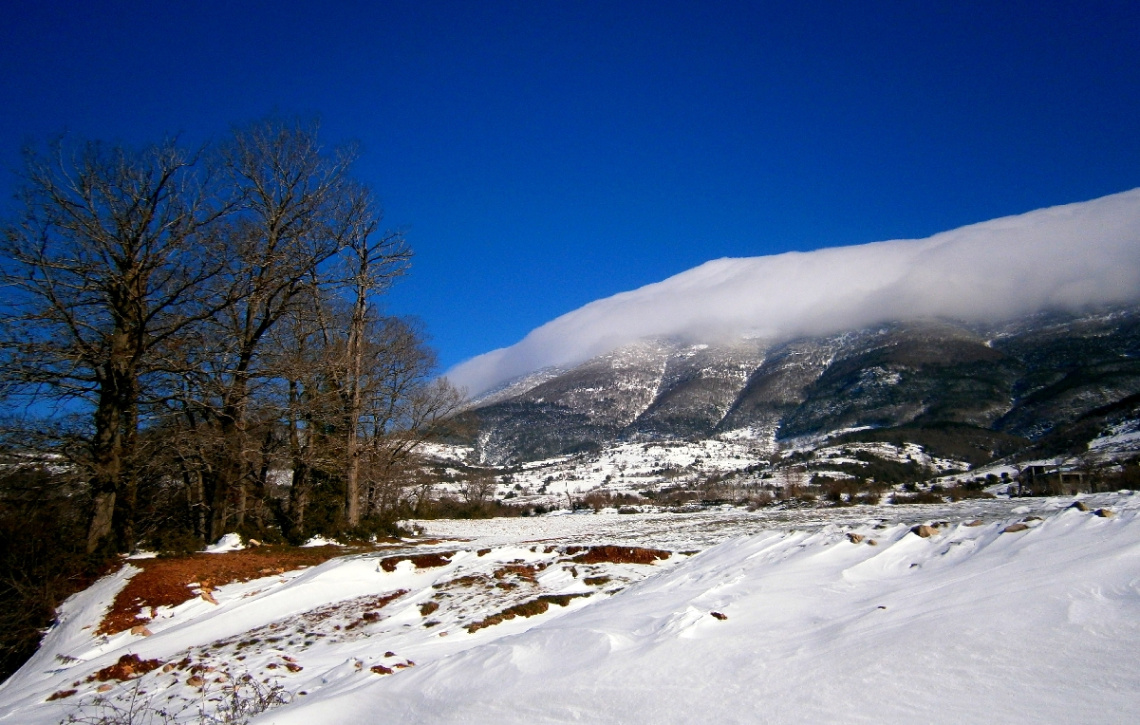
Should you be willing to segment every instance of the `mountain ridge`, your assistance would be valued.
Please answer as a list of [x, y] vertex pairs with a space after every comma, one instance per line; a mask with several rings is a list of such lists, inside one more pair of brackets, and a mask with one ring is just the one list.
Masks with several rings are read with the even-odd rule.
[[1091, 308], [1134, 304], [1140, 301], [1140, 188], [1084, 202], [1057, 206], [964, 226], [921, 239], [896, 240], [759, 257], [713, 260], [663, 280], [592, 302], [536, 328], [516, 344], [480, 355], [450, 369], [446, 377], [477, 397], [512, 380], [546, 368], [567, 369], [638, 340], [667, 339], [719, 345], [745, 335], [779, 342], [834, 334], [891, 322], [941, 317], [985, 326], [1051, 309], [1076, 314]]
[[774, 451], [791, 438], [832, 435], [851, 428], [887, 428], [962, 425], [1035, 441], [1091, 411], [1140, 393], [1140, 306], [1127, 306], [1081, 314], [1040, 313], [991, 325], [935, 319], [889, 323], [778, 343], [752, 337], [720, 345], [684, 343], [678, 340], [641, 340], [564, 370], [549, 369], [541, 375], [525, 377], [472, 404], [465, 415], [478, 424], [478, 459], [492, 463], [533, 460], [598, 448], [623, 442], [747, 438]]

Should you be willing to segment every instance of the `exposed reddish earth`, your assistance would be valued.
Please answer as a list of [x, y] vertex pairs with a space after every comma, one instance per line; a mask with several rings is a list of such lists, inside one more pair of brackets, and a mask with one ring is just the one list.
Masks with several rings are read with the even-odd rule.
[[211, 600], [210, 590], [234, 582], [242, 582], [316, 565], [333, 558], [376, 548], [315, 547], [305, 548], [277, 546], [263, 546], [256, 548], [216, 554], [200, 553], [177, 557], [131, 560], [130, 565], [143, 570], [133, 576], [116, 597], [110, 610], [103, 619], [98, 630], [98, 634], [113, 634], [131, 629], [146, 620], [145, 612], [152, 607], [175, 606], [198, 596]]

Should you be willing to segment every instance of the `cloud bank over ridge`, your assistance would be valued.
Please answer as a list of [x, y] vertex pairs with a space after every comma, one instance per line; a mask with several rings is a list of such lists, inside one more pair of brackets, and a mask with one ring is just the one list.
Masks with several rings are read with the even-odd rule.
[[919, 240], [897, 240], [760, 257], [714, 260], [654, 284], [593, 302], [536, 328], [516, 344], [480, 355], [454, 367], [445, 375], [474, 396], [543, 367], [568, 367], [641, 338], [673, 337], [696, 342], [710, 342], [745, 335], [781, 340], [803, 335], [824, 334], [885, 321], [937, 316], [969, 321], [995, 321], [1043, 310], [1077, 310], [1096, 305], [1126, 303], [1140, 299], [1140, 188], [1086, 202], [1058, 206], [962, 227]]

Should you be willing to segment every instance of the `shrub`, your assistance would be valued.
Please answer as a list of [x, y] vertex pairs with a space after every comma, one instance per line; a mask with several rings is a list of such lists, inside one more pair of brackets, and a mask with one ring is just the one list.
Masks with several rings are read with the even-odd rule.
[[946, 503], [943, 495], [934, 492], [924, 491], [910, 494], [895, 493], [892, 498], [892, 503], [896, 505], [915, 504], [937, 504]]
[[87, 493], [64, 475], [40, 468], [16, 467], [0, 473], [0, 565], [0, 681], [5, 680], [38, 649], [42, 633], [54, 620], [56, 607], [70, 595], [85, 588], [110, 569], [115, 559], [105, 554], [88, 555], [85, 550]]

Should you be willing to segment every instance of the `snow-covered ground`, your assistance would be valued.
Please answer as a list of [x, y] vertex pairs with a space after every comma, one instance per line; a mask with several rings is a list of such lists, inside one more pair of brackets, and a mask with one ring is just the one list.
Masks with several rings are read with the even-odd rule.
[[[0, 723], [54, 724], [77, 712], [94, 713], [100, 696], [110, 703], [150, 702], [191, 722], [243, 674], [279, 688], [289, 703], [262, 714], [255, 722], [312, 725], [328, 723], [753, 722], [1133, 722], [1140, 698], [1140, 495], [1123, 492], [1082, 497], [1088, 511], [1070, 508], [1073, 498], [974, 500], [936, 506], [887, 506], [769, 511], [717, 510], [691, 514], [581, 514], [512, 519], [419, 522], [439, 543], [335, 559], [313, 568], [215, 588], [216, 605], [197, 599], [155, 612], [146, 636], [126, 632], [108, 637], [92, 634], [103, 612], [131, 574], [129, 567], [69, 600], [37, 656], [0, 688]], [[576, 547], [592, 544], [653, 547], [673, 554], [641, 563], [589, 562]], [[168, 664], [133, 680], [102, 684], [87, 677], [129, 653]], [[543, 599], [536, 616], [492, 619]], [[911, 531], [916, 524], [936, 524], [926, 539]]]

